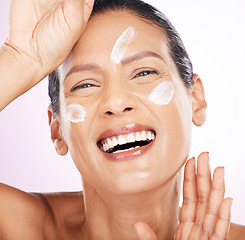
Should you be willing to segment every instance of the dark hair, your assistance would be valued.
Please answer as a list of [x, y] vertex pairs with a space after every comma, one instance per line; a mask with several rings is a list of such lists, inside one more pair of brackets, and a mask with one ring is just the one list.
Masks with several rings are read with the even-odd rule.
[[[157, 9], [150, 5], [140, 0], [95, 0], [93, 11], [92, 10], [91, 19], [94, 15], [104, 13], [110, 11], [119, 11], [119, 10], [131, 12], [133, 14], [139, 17], [149, 23], [153, 24], [163, 30], [166, 36], [167, 40], [167, 44], [169, 48], [170, 54], [176, 66], [181, 79], [185, 82], [187, 86], [191, 86], [193, 83], [192, 76], [193, 78], [193, 71], [192, 64], [187, 53], [183, 43], [178, 33], [166, 16], [161, 12]], [[49, 94], [54, 113], [59, 114], [59, 78], [58, 71], [57, 69], [49, 75]]]

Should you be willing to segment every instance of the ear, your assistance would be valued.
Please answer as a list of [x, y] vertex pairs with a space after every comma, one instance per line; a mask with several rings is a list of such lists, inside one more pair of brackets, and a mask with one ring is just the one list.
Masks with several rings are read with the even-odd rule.
[[49, 123], [51, 134], [51, 139], [54, 144], [56, 151], [59, 155], [66, 155], [68, 151], [68, 147], [65, 141], [64, 141], [60, 127], [60, 124], [57, 115], [53, 113], [53, 111], [52, 106], [49, 106], [48, 111], [48, 115]]
[[206, 119], [206, 112], [207, 104], [205, 98], [205, 94], [202, 82], [198, 75], [194, 73], [193, 77], [193, 81], [194, 83], [192, 93], [193, 104], [192, 109], [192, 122], [197, 126], [201, 126], [205, 123]]

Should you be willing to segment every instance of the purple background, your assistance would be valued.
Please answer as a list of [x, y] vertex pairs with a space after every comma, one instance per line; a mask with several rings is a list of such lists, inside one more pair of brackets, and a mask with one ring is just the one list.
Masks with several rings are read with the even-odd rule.
[[[226, 195], [234, 198], [233, 205], [232, 221], [245, 225], [245, 191], [244, 187], [245, 179], [245, 93], [244, 61], [245, 47], [245, 32], [244, 28], [245, 18], [244, 14], [245, 4], [243, 0], [224, 1], [220, 0], [195, 1], [191, 0], [174, 0], [157, 1], [149, 0], [149, 2], [160, 8], [171, 20], [180, 33], [194, 65], [195, 72], [199, 74], [203, 80], [206, 91], [206, 96], [208, 103], [207, 122], [202, 128], [193, 127], [193, 142], [190, 156], [196, 156], [202, 151], [210, 151], [212, 169], [219, 165], [226, 166]], [[64, 157], [57, 156], [50, 138], [47, 115], [47, 108], [49, 104], [49, 99], [47, 93], [47, 78], [36, 87], [13, 102], [0, 113], [0, 181], [26, 191], [39, 191], [43, 192], [58, 191], [74, 191], [82, 189], [80, 176], [69, 155]], [[8, 16], [9, 0], [0, 0], [0, 19], [1, 23], [0, 36], [0, 45], [6, 40], [8, 29]]]

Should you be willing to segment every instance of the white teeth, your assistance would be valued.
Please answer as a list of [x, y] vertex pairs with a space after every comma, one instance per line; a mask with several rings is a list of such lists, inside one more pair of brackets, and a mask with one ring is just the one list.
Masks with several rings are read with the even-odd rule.
[[142, 131], [141, 134], [141, 140], [145, 141], [147, 138], [146, 132], [144, 131]]
[[134, 149], [139, 148], [139, 146], [134, 147], [136, 148], [133, 147], [128, 149], [122, 150], [118, 150], [113, 153], [118, 153], [128, 151]]
[[127, 141], [128, 143], [135, 142], [135, 138], [134, 133], [131, 133], [127, 135]]
[[126, 144], [127, 143], [126, 139], [123, 135], [119, 135], [118, 138], [118, 144], [121, 145]]
[[153, 133], [151, 133], [151, 140], [154, 140], [155, 138], [155, 134]]
[[151, 135], [152, 137], [150, 130], [147, 134], [147, 139], [150, 140], [151, 140]]
[[106, 143], [104, 144], [103, 145], [103, 150], [106, 151], [109, 149], [108, 146], [108, 144]]
[[108, 147], [109, 149], [113, 147], [113, 144], [111, 139], [109, 137], [107, 141]]
[[126, 151], [124, 150], [118, 150], [113, 153], [118, 153]]
[[140, 132], [136, 132], [135, 135], [136, 142], [137, 141], [141, 141], [141, 136]]
[[119, 144], [118, 143], [117, 137], [113, 137], [112, 139], [112, 143], [114, 147], [115, 146]]
[[[109, 151], [108, 150], [113, 148], [118, 145], [122, 145], [128, 143], [132, 143], [136, 141], [146, 141], [147, 139], [150, 140], [150, 141], [155, 139], [155, 135], [154, 132], [150, 131], [140, 131], [138, 132], [133, 132], [128, 134], [110, 137], [110, 138], [103, 139], [101, 142], [101, 149], [105, 152]], [[114, 152], [115, 153], [126, 151], [128, 151], [132, 149], [134, 149], [134, 147], [133, 148], [123, 150], [119, 150]], [[140, 146], [136, 146], [135, 148], [137, 148]]]

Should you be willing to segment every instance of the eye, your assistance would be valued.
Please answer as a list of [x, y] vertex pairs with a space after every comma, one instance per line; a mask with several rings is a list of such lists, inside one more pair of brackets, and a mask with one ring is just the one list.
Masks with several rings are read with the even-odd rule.
[[147, 76], [148, 75], [154, 74], [158, 75], [159, 74], [158, 71], [154, 70], [147, 70], [143, 71], [139, 72], [141, 73], [136, 74], [134, 78]]
[[131, 76], [134, 76], [130, 79], [133, 80], [134, 83], [139, 84], [148, 84], [153, 82], [158, 79], [161, 75], [159, 71], [155, 69], [143, 68], [136, 70], [135, 73]]
[[79, 89], [82, 89], [94, 87], [98, 87], [100, 86], [90, 83], [82, 83], [84, 84], [80, 84], [74, 87], [69, 91], [72, 92], [73, 92]]

